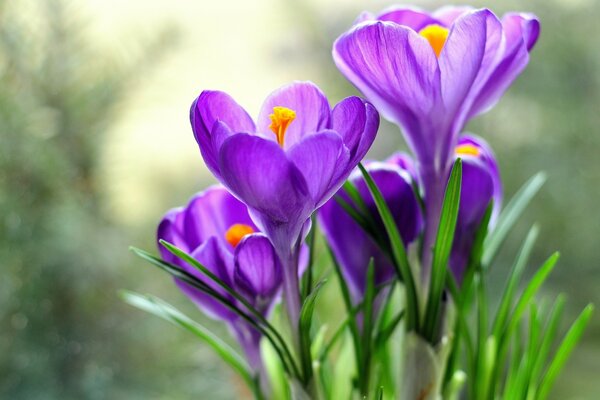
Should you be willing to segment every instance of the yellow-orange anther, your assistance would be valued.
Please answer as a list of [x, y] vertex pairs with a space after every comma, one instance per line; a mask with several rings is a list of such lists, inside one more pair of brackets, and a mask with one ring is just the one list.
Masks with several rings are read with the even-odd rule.
[[479, 148], [471, 144], [464, 144], [457, 146], [455, 151], [457, 156], [474, 156], [476, 157], [480, 155], [480, 151]]
[[444, 46], [449, 33], [448, 29], [437, 24], [432, 24], [425, 27], [418, 33], [426, 39], [427, 39], [434, 51], [438, 58]]
[[226, 241], [234, 247], [236, 247], [243, 238], [247, 235], [254, 233], [254, 229], [250, 226], [243, 224], [234, 224], [226, 231], [225, 236]]
[[296, 117], [296, 112], [288, 108], [278, 106], [273, 108], [273, 114], [269, 115], [272, 124], [268, 127], [275, 133], [277, 140], [278, 144], [283, 148], [284, 139], [286, 131], [289, 126], [293, 121]]

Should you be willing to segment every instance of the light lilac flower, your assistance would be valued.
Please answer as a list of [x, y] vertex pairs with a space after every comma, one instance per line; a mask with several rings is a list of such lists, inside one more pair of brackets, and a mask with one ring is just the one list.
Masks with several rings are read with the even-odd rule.
[[[157, 241], [161, 239], [171, 243], [192, 256], [233, 289], [244, 296], [253, 307], [266, 316], [278, 298], [282, 285], [282, 267], [273, 247], [265, 235], [260, 233], [248, 214], [246, 206], [234, 197], [222, 186], [214, 186], [194, 196], [187, 206], [171, 210], [165, 215], [158, 228]], [[262, 373], [262, 364], [259, 345], [261, 337], [260, 332], [230, 309], [206, 293], [177, 279], [177, 286], [209, 316], [226, 322], [240, 343], [252, 368]], [[198, 270], [172, 254], [169, 250], [159, 244], [158, 246], [163, 259], [182, 268], [186, 272], [194, 276], [244, 310], [245, 307]]]
[[253, 221], [271, 240], [283, 264], [283, 270], [286, 301], [293, 323], [297, 323], [299, 304], [297, 261], [299, 242], [309, 226], [311, 214], [331, 197], [340, 187], [353, 169], [366, 153], [373, 141], [378, 127], [379, 119], [374, 107], [357, 97], [349, 97], [331, 109], [325, 96], [314, 84], [297, 82], [278, 89], [266, 99], [255, 123], [245, 110], [223, 91], [203, 91], [193, 104], [191, 110], [191, 124], [203, 157], [209, 169], [234, 195], [248, 206]]
[[[340, 205], [333, 197], [318, 211], [318, 221], [346, 280], [355, 304], [362, 301], [366, 288], [367, 269], [370, 259], [374, 259], [375, 284], [378, 286], [386, 283], [395, 278], [395, 271], [391, 259], [363, 229]], [[423, 224], [420, 206], [413, 189], [414, 177], [412, 173], [412, 160], [404, 154], [396, 154], [383, 162], [368, 162], [365, 166], [380, 190], [393, 216], [405, 246], [407, 247], [416, 241], [421, 231]], [[356, 187], [368, 208], [370, 216], [376, 221], [378, 230], [383, 233], [385, 230], [374, 201], [360, 172], [356, 170], [349, 179]], [[353, 204], [343, 189], [336, 194], [350, 204]]]
[[488, 9], [477, 10], [466, 7], [445, 7], [432, 13], [414, 8], [396, 7], [377, 15], [363, 14], [356, 25], [337, 39], [333, 48], [333, 58], [340, 71], [372, 102], [383, 116], [402, 127], [407, 142], [417, 159], [417, 168], [424, 188], [427, 222], [424, 238], [424, 262], [426, 269], [431, 259], [431, 250], [437, 229], [444, 189], [440, 182], [444, 182], [451, 166], [458, 137], [468, 120], [492, 107], [528, 63], [529, 52], [536, 42], [540, 31], [539, 23], [534, 15], [521, 13], [510, 13], [500, 19]]

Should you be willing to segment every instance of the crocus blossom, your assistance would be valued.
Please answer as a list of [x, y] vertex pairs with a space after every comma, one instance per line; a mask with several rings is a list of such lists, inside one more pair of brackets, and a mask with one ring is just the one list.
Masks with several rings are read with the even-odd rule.
[[[222, 186], [214, 186], [193, 197], [187, 206], [169, 211], [158, 226], [157, 240], [162, 239], [173, 244], [193, 257], [233, 289], [244, 296], [253, 307], [266, 316], [277, 299], [282, 283], [282, 267], [273, 247], [265, 235], [260, 232], [249, 216], [246, 206], [234, 197]], [[256, 370], [261, 371], [261, 361], [259, 344], [261, 337], [260, 333], [249, 323], [211, 296], [181, 281], [176, 280], [177, 286], [209, 316], [226, 322], [237, 338], [244, 350], [251, 366]], [[203, 282], [243, 310], [244, 306], [195, 268], [177, 257], [160, 244], [158, 246], [163, 259], [180, 267]]]
[[455, 151], [455, 157], [461, 157], [463, 164], [463, 170], [459, 211], [453, 246], [450, 257], [450, 267], [457, 280], [461, 280], [470, 256], [475, 235], [489, 204], [493, 201], [493, 207], [489, 226], [493, 226], [501, 208], [502, 196], [502, 188], [499, 171], [495, 157], [490, 147], [483, 139], [470, 135], [461, 135]]
[[450, 169], [459, 134], [468, 120], [492, 107], [528, 63], [529, 52], [537, 41], [540, 29], [538, 20], [532, 14], [510, 13], [500, 19], [488, 9], [474, 9], [467, 7], [445, 7], [432, 13], [415, 8], [396, 7], [377, 15], [363, 14], [356, 25], [337, 39], [333, 47], [334, 61], [340, 70], [376, 107], [383, 116], [401, 127], [409, 146], [416, 156], [418, 169], [425, 193], [427, 224], [424, 236], [423, 255], [425, 267], [429, 266], [431, 249], [437, 228], [444, 188], [441, 184]]
[[205, 162], [214, 175], [239, 199], [249, 207], [252, 220], [271, 240], [284, 266], [283, 270], [286, 301], [292, 321], [297, 321], [299, 306], [297, 274], [297, 250], [303, 234], [309, 225], [311, 214], [334, 194], [366, 153], [373, 141], [378, 127], [379, 117], [374, 107], [357, 97], [348, 97], [331, 109], [325, 96], [313, 83], [296, 81], [273, 92], [265, 101], [256, 121], [226, 93], [218, 91], [203, 91], [191, 106], [191, 124]]
[[[379, 286], [388, 282], [394, 278], [395, 270], [389, 257], [348, 213], [342, 207], [334, 197], [319, 210], [318, 221], [348, 284], [352, 297], [356, 304], [362, 301], [366, 287], [367, 270], [371, 257], [374, 261], [375, 284]], [[420, 207], [413, 189], [414, 177], [411, 173], [412, 161], [405, 154], [397, 154], [382, 162], [368, 162], [365, 166], [377, 185], [391, 211], [405, 246], [412, 244], [417, 238], [421, 231], [423, 223]], [[377, 223], [377, 229], [381, 232], [385, 231], [374, 201], [361, 174], [358, 170], [351, 175], [350, 180], [356, 187], [367, 207], [370, 215]], [[337, 195], [350, 204], [352, 203], [344, 190], [340, 190]]]

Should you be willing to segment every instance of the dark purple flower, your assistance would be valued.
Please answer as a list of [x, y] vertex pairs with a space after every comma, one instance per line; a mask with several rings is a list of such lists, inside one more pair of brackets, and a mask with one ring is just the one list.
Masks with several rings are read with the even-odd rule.
[[[282, 267], [274, 248], [266, 236], [259, 232], [249, 216], [246, 206], [234, 197], [222, 186], [214, 186], [193, 197], [187, 206], [169, 211], [158, 226], [157, 240], [164, 239], [192, 256], [233, 289], [244, 296], [253, 307], [266, 316], [277, 299], [282, 285]], [[261, 334], [234, 312], [209, 295], [181, 281], [176, 280], [177, 286], [209, 316], [225, 321], [234, 333], [245, 351], [249, 362], [253, 368], [260, 370], [261, 364], [259, 345]], [[215, 290], [242, 309], [245, 307], [195, 268], [175, 256], [159, 243], [160, 254], [164, 260], [177, 265]]]
[[460, 203], [454, 242], [450, 258], [450, 267], [457, 279], [461, 280], [470, 256], [474, 238], [490, 201], [494, 201], [490, 225], [494, 224], [500, 209], [502, 200], [502, 187], [498, 167], [493, 152], [489, 146], [483, 139], [469, 135], [461, 135], [455, 154], [463, 160], [463, 170]]
[[248, 206], [253, 220], [272, 242], [284, 266], [283, 270], [286, 300], [292, 321], [297, 321], [299, 306], [297, 261], [299, 244], [308, 227], [310, 215], [336, 192], [372, 144], [378, 127], [379, 119], [374, 107], [357, 97], [349, 97], [331, 109], [325, 96], [314, 84], [296, 82], [276, 90], [265, 101], [256, 122], [226, 93], [215, 91], [203, 91], [191, 107], [191, 124], [205, 162], [214, 175], [238, 198]]
[[430, 264], [432, 245], [436, 235], [444, 189], [442, 184], [450, 169], [459, 134], [468, 120], [492, 107], [528, 63], [529, 52], [537, 40], [540, 29], [539, 21], [532, 14], [510, 13], [500, 19], [488, 9], [475, 10], [467, 7], [445, 7], [433, 13], [414, 8], [396, 7], [377, 15], [363, 14], [355, 26], [336, 40], [333, 50], [333, 57], [339, 69], [376, 107], [384, 117], [401, 126], [409, 146], [417, 157], [417, 167], [424, 190], [427, 225], [425, 229], [423, 249], [423, 263], [426, 269]]
[[[361, 302], [366, 288], [366, 276], [370, 258], [374, 258], [375, 285], [381, 285], [393, 279], [395, 270], [389, 256], [385, 254], [370, 236], [347, 213], [333, 197], [319, 211], [318, 215], [320, 225], [345, 277], [355, 302]], [[422, 217], [420, 208], [413, 189], [412, 162], [406, 155], [396, 154], [384, 162], [368, 162], [366, 167], [380, 190], [390, 209], [400, 232], [403, 242], [407, 247], [415, 241], [422, 230]], [[349, 179], [357, 188], [369, 209], [371, 217], [375, 218], [378, 230], [383, 233], [385, 230], [373, 199], [360, 172], [356, 170]], [[341, 189], [337, 195], [351, 204], [348, 195]]]

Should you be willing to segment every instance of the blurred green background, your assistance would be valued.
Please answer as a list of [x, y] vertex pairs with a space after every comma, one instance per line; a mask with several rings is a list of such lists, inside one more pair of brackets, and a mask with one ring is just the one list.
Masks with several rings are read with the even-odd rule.
[[[356, 92], [334, 68], [330, 55], [331, 43], [363, 9], [377, 11], [394, 3], [379, 1], [322, 2], [317, 0], [198, 1], [168, 0], [0, 0], [0, 399], [59, 399], [238, 398], [245, 393], [241, 384], [208, 349], [190, 335], [158, 319], [126, 306], [117, 295], [124, 288], [158, 295], [220, 332], [225, 332], [217, 323], [205, 320], [165, 276], [128, 253], [129, 244], [153, 250], [155, 226], [166, 209], [182, 204], [194, 193], [214, 181], [203, 164], [188, 124], [188, 106], [202, 89], [222, 89], [256, 113], [264, 97], [275, 87], [295, 79], [313, 81], [323, 88], [333, 102]], [[537, 0], [524, 3], [506, 0], [471, 4], [491, 7], [499, 14], [512, 10], [532, 11], [542, 19], [542, 35], [527, 69], [494, 110], [472, 122], [468, 129], [485, 137], [493, 146], [500, 161], [507, 197], [514, 193], [525, 180], [539, 170], [547, 171], [549, 180], [505, 246], [491, 280], [498, 292], [506, 272], [530, 224], [539, 221], [542, 233], [533, 258], [533, 267], [558, 248], [563, 256], [543, 295], [568, 294], [569, 320], [589, 301], [600, 304], [600, 215], [597, 210], [600, 197], [600, 3], [594, 0]], [[552, 399], [598, 399], [600, 395], [600, 317], [596, 316], [558, 383]], [[381, 158], [404, 145], [398, 129], [384, 122], [371, 155]], [[414, 1], [415, 5], [433, 9], [443, 3]]]

